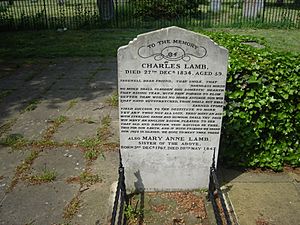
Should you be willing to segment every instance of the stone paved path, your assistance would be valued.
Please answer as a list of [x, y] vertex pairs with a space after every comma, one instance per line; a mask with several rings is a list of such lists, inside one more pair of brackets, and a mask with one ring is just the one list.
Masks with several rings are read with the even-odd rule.
[[224, 193], [227, 193], [227, 198], [234, 208], [235, 214], [240, 225], [291, 225], [300, 224], [300, 169], [290, 169], [280, 173], [276, 173], [271, 171], [249, 171], [243, 172], [236, 170], [224, 168], [220, 170], [220, 176], [224, 185]]
[[[0, 225], [82, 225], [107, 224], [111, 203], [111, 186], [117, 179], [117, 170], [119, 161], [117, 148], [119, 143], [118, 130], [118, 111], [116, 105], [116, 89], [117, 84], [116, 59], [104, 60], [94, 58], [67, 58], [63, 59], [25, 61], [13, 62], [8, 65], [0, 65]], [[233, 206], [238, 220], [241, 225], [287, 225], [299, 224], [300, 218], [300, 170], [282, 173], [242, 172], [233, 170], [221, 169], [220, 174], [224, 190]], [[156, 203], [160, 206], [161, 202], [154, 198], [150, 203]], [[212, 225], [214, 220], [212, 214], [209, 219]], [[157, 225], [157, 222], [147, 223]], [[145, 221], [153, 219], [149, 217]]]
[[38, 225], [57, 224], [72, 224], [89, 225], [94, 224], [98, 221], [102, 224], [106, 224], [109, 207], [110, 188], [113, 182], [117, 180], [118, 154], [118, 114], [115, 98], [115, 93], [117, 84], [116, 59], [104, 60], [97, 58], [66, 58], [65, 59], [22, 61], [9, 65], [0, 65], [0, 141], [0, 224], [7, 225], [17, 225], [34, 224]]

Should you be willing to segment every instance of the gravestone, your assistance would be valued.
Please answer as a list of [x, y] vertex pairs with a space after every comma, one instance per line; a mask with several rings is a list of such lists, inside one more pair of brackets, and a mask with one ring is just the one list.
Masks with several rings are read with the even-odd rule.
[[125, 179], [127, 191], [162, 191], [191, 190], [201, 188], [208, 188], [210, 166], [212, 165], [214, 152], [217, 158], [218, 153], [220, 136], [227, 68], [228, 53], [226, 49], [217, 45], [208, 37], [176, 27], [170, 27], [138, 36], [126, 46], [119, 48], [118, 53], [118, 71], [120, 126], [120, 146], [122, 161], [125, 171]]

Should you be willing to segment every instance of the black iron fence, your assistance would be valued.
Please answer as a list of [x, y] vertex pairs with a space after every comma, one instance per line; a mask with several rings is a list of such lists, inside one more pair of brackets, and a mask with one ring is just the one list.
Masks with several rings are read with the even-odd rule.
[[220, 187], [219, 182], [217, 177], [217, 173], [215, 168], [214, 165], [210, 168], [210, 178], [208, 195], [209, 199], [210, 200], [213, 207], [215, 217], [217, 225], [235, 225], [238, 223], [233, 222], [230, 214], [224, 199], [224, 197]]
[[137, 27], [152, 28], [173, 25], [177, 25], [185, 27], [291, 27], [300, 28], [300, 0], [0, 0], [0, 30], [41, 29], [49, 29], [66, 28], [70, 29], [91, 28], [139, 28]]
[[124, 210], [125, 208], [128, 204], [128, 198], [126, 194], [125, 177], [124, 172], [124, 168], [122, 164], [121, 155], [119, 152], [120, 162], [120, 163], [118, 171], [119, 175], [114, 202], [113, 207], [111, 218], [110, 225], [125, 225], [126, 223], [126, 218], [124, 214]]

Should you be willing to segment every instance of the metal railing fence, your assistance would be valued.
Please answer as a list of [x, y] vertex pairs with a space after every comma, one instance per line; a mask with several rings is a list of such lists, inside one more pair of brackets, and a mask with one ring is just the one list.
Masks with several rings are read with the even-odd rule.
[[66, 28], [71, 29], [94, 28], [151, 28], [162, 27], [172, 25], [177, 25], [185, 27], [291, 27], [300, 28], [300, 0], [0, 0], [0, 30], [20, 30], [49, 29]]

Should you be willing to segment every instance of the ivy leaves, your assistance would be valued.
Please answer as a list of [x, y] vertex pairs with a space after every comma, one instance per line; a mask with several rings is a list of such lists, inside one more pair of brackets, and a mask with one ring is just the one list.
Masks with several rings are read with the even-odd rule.
[[300, 136], [300, 55], [275, 52], [271, 50], [267, 47], [263, 49], [257, 49], [242, 43], [251, 41], [255, 41], [263, 45], [264, 41], [253, 37], [233, 35], [222, 33], [207, 33], [214, 41], [228, 49], [230, 54], [228, 71], [226, 97], [226, 104], [224, 116], [221, 143], [221, 158], [225, 161], [230, 164], [249, 167], [266, 167], [275, 170], [281, 170], [285, 164], [296, 166], [300, 166], [300, 148], [299, 144]]

